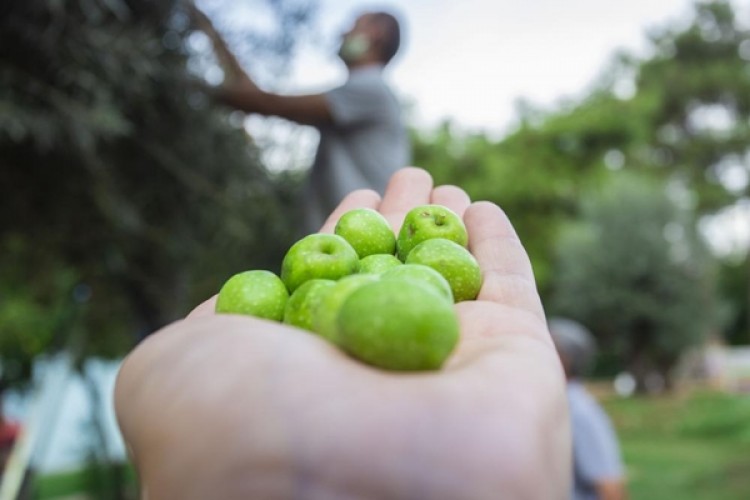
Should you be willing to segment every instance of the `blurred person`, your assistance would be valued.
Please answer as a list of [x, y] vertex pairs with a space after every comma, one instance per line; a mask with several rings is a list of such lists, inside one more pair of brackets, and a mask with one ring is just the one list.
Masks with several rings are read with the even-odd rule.
[[211, 92], [218, 101], [244, 112], [284, 118], [301, 124], [315, 126], [320, 131], [320, 139], [312, 168], [305, 187], [305, 210], [308, 232], [316, 230], [346, 194], [356, 189], [369, 188], [382, 194], [390, 177], [397, 169], [410, 163], [410, 147], [408, 135], [402, 122], [400, 104], [383, 77], [383, 71], [399, 50], [401, 37], [400, 23], [395, 16], [386, 12], [368, 12], [357, 17], [352, 28], [343, 35], [338, 54], [349, 72], [345, 84], [325, 92], [307, 95], [281, 95], [261, 90], [246, 73], [209, 20], [201, 11], [193, 6], [196, 23], [212, 40], [215, 51], [227, 77], [225, 83]]
[[573, 446], [573, 500], [621, 500], [627, 497], [623, 469], [617, 437], [610, 420], [604, 410], [586, 389], [581, 380], [588, 370], [596, 351], [595, 341], [587, 329], [577, 322], [563, 318], [550, 318], [548, 324], [550, 333], [557, 349], [564, 369], [567, 381], [567, 393], [572, 430]]
[[456, 303], [462, 337], [453, 355], [439, 372], [401, 373], [378, 370], [354, 360], [321, 337], [293, 327], [245, 316], [214, 314], [215, 296], [185, 318], [149, 336], [124, 360], [115, 385], [115, 404], [119, 425], [140, 478], [142, 498], [220, 499], [275, 498], [322, 499], [347, 498], [410, 499], [566, 499], [571, 486], [570, 432], [562, 367], [549, 334], [528, 256], [503, 211], [489, 202], [471, 203], [466, 193], [454, 186], [434, 187], [430, 176], [423, 170], [408, 167], [394, 174], [382, 198], [372, 190], [359, 190], [348, 195], [330, 216], [321, 231], [331, 233], [339, 217], [349, 209], [365, 207], [380, 211], [397, 231], [408, 209], [427, 203], [443, 204], [462, 216], [469, 232], [470, 248], [483, 270], [484, 281], [478, 300]]

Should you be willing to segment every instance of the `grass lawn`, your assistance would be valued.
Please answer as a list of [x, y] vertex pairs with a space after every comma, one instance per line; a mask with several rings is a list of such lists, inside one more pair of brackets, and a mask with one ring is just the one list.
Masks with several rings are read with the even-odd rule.
[[[631, 500], [750, 500], [750, 396], [743, 397], [708, 391], [694, 391], [661, 398], [639, 398], [621, 399], [610, 395], [600, 398], [613, 420], [618, 431], [627, 468]], [[113, 498], [105, 493], [113, 473], [100, 470], [77, 472], [39, 477], [34, 481], [35, 499], [53, 499], [89, 490], [88, 498]], [[135, 498], [135, 473], [126, 465], [120, 471], [130, 493], [128, 497]]]
[[628, 474], [630, 494], [633, 500], [665, 499], [696, 500], [750, 500], [750, 396], [737, 396], [716, 392], [696, 391], [662, 398], [642, 398], [622, 399], [611, 397], [602, 400], [618, 431]]
[[79, 498], [102, 499], [115, 498], [113, 494], [114, 489], [115, 473], [118, 476], [126, 491], [126, 498], [136, 498], [137, 484], [136, 476], [132, 467], [128, 465], [119, 465], [108, 469], [96, 468], [46, 475], [35, 478], [32, 483], [32, 499], [49, 500], [67, 498]]

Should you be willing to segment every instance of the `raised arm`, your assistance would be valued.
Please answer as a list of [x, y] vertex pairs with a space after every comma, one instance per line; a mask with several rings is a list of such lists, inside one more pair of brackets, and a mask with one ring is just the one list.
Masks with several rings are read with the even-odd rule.
[[196, 27], [202, 31], [210, 38], [216, 55], [227, 77], [222, 86], [211, 91], [216, 100], [226, 105], [248, 113], [255, 113], [267, 116], [278, 116], [302, 124], [318, 126], [332, 122], [330, 110], [324, 94], [293, 96], [287, 96], [261, 91], [244, 70], [237, 59], [205, 13], [191, 2], [188, 8]]
[[205, 13], [198, 8], [194, 3], [188, 2], [188, 10], [196, 27], [207, 35], [211, 41], [215, 53], [221, 66], [225, 73], [227, 82], [241, 82], [245, 86], [250, 85], [255, 88], [255, 85], [242, 67], [236, 57], [228, 47], [225, 41], [215, 28], [212, 22]]
[[286, 96], [263, 91], [253, 86], [249, 86], [237, 83], [222, 86], [214, 90], [214, 97], [220, 102], [231, 107], [250, 113], [256, 113], [267, 116], [278, 116], [301, 124], [317, 126], [324, 125], [332, 122], [332, 117], [328, 103], [324, 95], [320, 94], [292, 96]]

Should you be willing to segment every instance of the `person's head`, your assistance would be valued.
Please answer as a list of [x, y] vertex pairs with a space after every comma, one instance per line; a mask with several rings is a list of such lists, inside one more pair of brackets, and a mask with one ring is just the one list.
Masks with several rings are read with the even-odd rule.
[[350, 30], [344, 34], [339, 51], [339, 56], [349, 68], [375, 63], [388, 64], [398, 51], [400, 45], [401, 33], [399, 22], [394, 15], [386, 12], [379, 11], [366, 13], [359, 16]]
[[567, 378], [577, 378], [586, 374], [596, 353], [596, 343], [591, 333], [581, 324], [572, 320], [564, 318], [549, 318], [548, 323], [548, 328], [563, 365]]

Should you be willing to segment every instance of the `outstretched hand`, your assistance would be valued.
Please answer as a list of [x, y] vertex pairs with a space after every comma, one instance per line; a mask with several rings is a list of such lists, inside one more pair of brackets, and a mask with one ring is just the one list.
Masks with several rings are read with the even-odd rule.
[[398, 373], [377, 370], [352, 359], [320, 337], [288, 326], [248, 317], [213, 314], [214, 298], [201, 305], [186, 318], [151, 335], [128, 356], [121, 369], [116, 386], [116, 409], [122, 431], [141, 480], [143, 498], [221, 499], [269, 498], [507, 498], [554, 499], [568, 496], [571, 466], [570, 439], [562, 369], [549, 334], [527, 255], [506, 216], [496, 205], [486, 202], [473, 203], [457, 186], [434, 187], [430, 176], [421, 169], [407, 168], [395, 173], [382, 199], [373, 191], [357, 191], [347, 196], [321, 229], [330, 233], [341, 214], [356, 207], [377, 208], [397, 230], [408, 209], [427, 203], [443, 204], [462, 216], [469, 232], [469, 244], [482, 269], [484, 282], [478, 300], [456, 304], [461, 326], [461, 342], [440, 372]]

